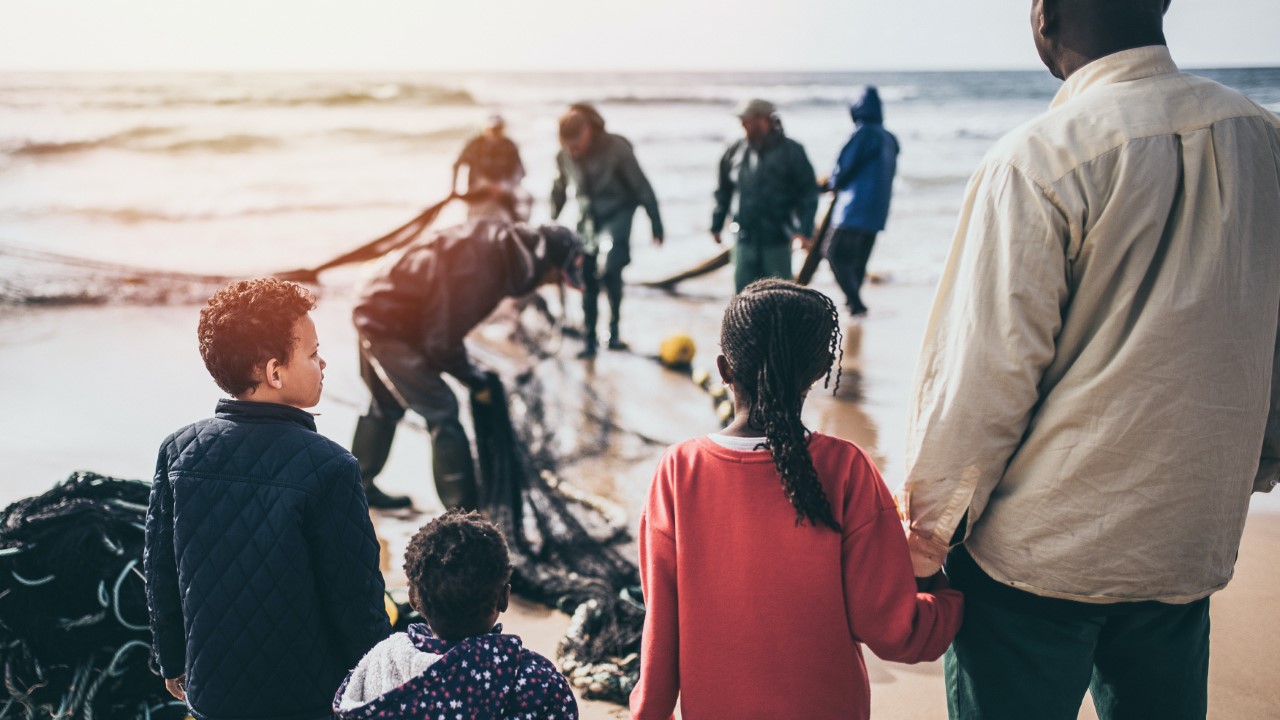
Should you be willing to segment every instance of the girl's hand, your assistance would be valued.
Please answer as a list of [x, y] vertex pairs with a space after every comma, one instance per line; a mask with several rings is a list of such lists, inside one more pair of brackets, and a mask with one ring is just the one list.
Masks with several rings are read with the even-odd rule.
[[932, 576], [923, 578], [917, 577], [916, 582], [918, 592], [932, 593], [941, 590], [951, 588], [945, 574], [940, 570]]

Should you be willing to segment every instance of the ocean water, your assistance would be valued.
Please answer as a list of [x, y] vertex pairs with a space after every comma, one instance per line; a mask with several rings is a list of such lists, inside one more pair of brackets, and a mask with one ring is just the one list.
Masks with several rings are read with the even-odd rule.
[[[865, 82], [879, 85], [886, 104], [886, 126], [900, 138], [902, 152], [890, 224], [878, 244], [871, 268], [896, 282], [931, 283], [945, 258], [966, 178], [995, 138], [1044, 110], [1059, 85], [1047, 72], [676, 74], [0, 74], [0, 244], [169, 270], [249, 274], [313, 264], [393, 228], [447, 193], [451, 163], [467, 138], [495, 111], [504, 114], [529, 171], [526, 186], [535, 197], [534, 221], [546, 220], [556, 141], [556, 119], [568, 102], [596, 102], [612, 130], [629, 138], [659, 197], [669, 238], [665, 249], [649, 248], [647, 220], [637, 220], [635, 279], [658, 276], [716, 253], [708, 234], [716, 165], [725, 146], [742, 133], [731, 108], [744, 98], [763, 97], [778, 103], [787, 133], [804, 145], [819, 175], [825, 174], [852, 128], [845, 106]], [[1280, 111], [1280, 69], [1211, 70], [1207, 74]]]

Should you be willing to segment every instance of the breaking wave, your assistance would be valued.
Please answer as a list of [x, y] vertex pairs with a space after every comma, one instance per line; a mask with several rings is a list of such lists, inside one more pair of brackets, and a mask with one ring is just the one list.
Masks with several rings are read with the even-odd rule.
[[219, 211], [196, 210], [190, 211], [130, 207], [50, 206], [10, 211], [10, 215], [29, 217], [47, 217], [74, 216], [127, 224], [134, 224], [151, 222], [178, 223], [207, 221], [301, 213], [326, 213], [385, 208], [405, 208], [412, 207], [402, 202], [380, 201], [341, 203], [302, 203], [233, 208]]

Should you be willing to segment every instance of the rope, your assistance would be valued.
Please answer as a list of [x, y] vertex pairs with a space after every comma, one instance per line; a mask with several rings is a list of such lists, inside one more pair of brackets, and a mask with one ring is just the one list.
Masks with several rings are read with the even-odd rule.
[[138, 625], [132, 624], [125, 620], [120, 610], [120, 589], [130, 570], [139, 562], [135, 559], [129, 562], [122, 571], [114, 586], [112, 608], [116, 618], [123, 627], [132, 630], [141, 630], [150, 631], [150, 625]]

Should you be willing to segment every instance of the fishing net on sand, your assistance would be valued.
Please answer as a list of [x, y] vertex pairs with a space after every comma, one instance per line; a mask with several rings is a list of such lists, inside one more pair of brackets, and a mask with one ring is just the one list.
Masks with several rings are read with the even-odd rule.
[[79, 472], [44, 494], [16, 502], [0, 512], [0, 655], [5, 693], [0, 694], [0, 718], [29, 719], [78, 718], [178, 720], [186, 716], [185, 706], [168, 695], [162, 679], [149, 670], [150, 636], [142, 566], [145, 514], [151, 484]]
[[482, 508], [508, 538], [513, 565], [512, 590], [525, 598], [557, 608], [572, 615], [571, 625], [557, 652], [557, 665], [583, 696], [625, 704], [638, 676], [640, 643], [644, 614], [637, 567], [617, 546], [626, 536], [626, 513], [558, 479], [553, 430], [543, 403], [544, 393], [535, 373], [520, 375], [510, 396], [495, 375], [488, 382], [489, 402], [478, 402], [474, 393], [471, 402], [482, 483]]
[[0, 245], [0, 305], [52, 306], [118, 304], [157, 305], [202, 302], [233, 278], [229, 276], [174, 272], [7, 245]]
[[[173, 271], [127, 264], [0, 243], [0, 305], [46, 306], [112, 304], [156, 305], [202, 303], [221, 287], [238, 278], [234, 276]], [[456, 199], [471, 200], [452, 196], [425, 209], [406, 223], [385, 234], [313, 267], [262, 273], [301, 283], [317, 284], [321, 273], [330, 269], [378, 258], [414, 240], [428, 228], [447, 204]], [[488, 199], [483, 195], [473, 200]]]

